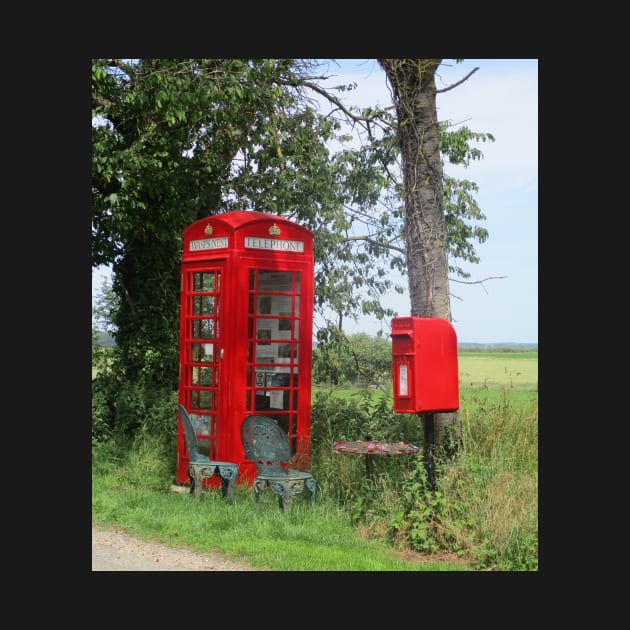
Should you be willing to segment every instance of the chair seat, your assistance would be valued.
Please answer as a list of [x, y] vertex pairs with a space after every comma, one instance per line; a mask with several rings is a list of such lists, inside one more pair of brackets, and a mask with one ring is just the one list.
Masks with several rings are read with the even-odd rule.
[[238, 474], [238, 464], [227, 462], [208, 461], [207, 458], [203, 460], [196, 459], [188, 462], [188, 473], [191, 480], [191, 493], [197, 498], [199, 498], [203, 484], [203, 480], [211, 477], [215, 475], [219, 476], [221, 480], [221, 490], [224, 497], [234, 498], [235, 485]]
[[299, 479], [303, 479], [312, 478], [312, 474], [305, 472], [292, 469], [286, 469], [286, 473], [259, 473], [256, 477], [263, 479], [270, 480]]
[[310, 473], [299, 471], [288, 472], [285, 474], [272, 474], [262, 473], [257, 475], [254, 481], [253, 486], [256, 504], [258, 508], [260, 496], [267, 486], [278, 497], [279, 505], [282, 510], [288, 509], [291, 507], [294, 497], [303, 493], [304, 489], [306, 488], [310, 505], [313, 507], [316, 488], [316, 481]]
[[205, 455], [196, 454], [195, 456], [190, 458], [188, 463], [192, 464], [215, 465], [224, 466], [236, 466], [238, 465], [232, 462], [211, 460]]

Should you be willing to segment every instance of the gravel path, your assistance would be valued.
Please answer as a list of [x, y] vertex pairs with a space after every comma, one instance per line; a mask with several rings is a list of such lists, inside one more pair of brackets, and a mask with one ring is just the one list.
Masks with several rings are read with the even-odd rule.
[[[261, 570], [244, 564], [226, 559], [218, 553], [201, 553], [183, 549], [176, 549], [160, 543], [147, 542], [134, 538], [115, 526], [102, 526], [92, 525], [92, 571], [257, 571]], [[399, 552], [400, 557], [412, 562], [443, 561], [456, 565], [466, 566], [466, 562], [452, 554], [436, 554], [430, 557], [411, 552]]]
[[181, 549], [175, 549], [160, 543], [149, 543], [132, 537], [115, 527], [103, 527], [92, 525], [92, 571], [253, 571], [257, 569], [226, 559], [215, 553], [202, 553]]

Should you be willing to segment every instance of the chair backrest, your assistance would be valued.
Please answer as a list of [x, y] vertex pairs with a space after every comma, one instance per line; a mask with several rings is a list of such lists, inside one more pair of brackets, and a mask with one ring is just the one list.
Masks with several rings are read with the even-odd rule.
[[186, 441], [187, 448], [190, 460], [192, 460], [199, 456], [199, 451], [198, 442], [193, 425], [185, 408], [180, 403], [179, 405], [180, 415]]
[[291, 453], [287, 435], [275, 420], [271, 417], [258, 415], [248, 415], [241, 425], [241, 438], [246, 457], [254, 462], [259, 474], [287, 475], [287, 471], [281, 464], [290, 461]]

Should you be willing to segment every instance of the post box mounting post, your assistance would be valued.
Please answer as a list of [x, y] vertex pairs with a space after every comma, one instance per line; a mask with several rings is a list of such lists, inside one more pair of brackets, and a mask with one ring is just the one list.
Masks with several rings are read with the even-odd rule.
[[434, 415], [433, 411], [420, 414], [423, 423], [424, 443], [424, 450], [423, 452], [425, 464], [425, 469], [427, 473], [428, 484], [431, 491], [434, 492], [436, 488], [435, 463], [435, 442]]

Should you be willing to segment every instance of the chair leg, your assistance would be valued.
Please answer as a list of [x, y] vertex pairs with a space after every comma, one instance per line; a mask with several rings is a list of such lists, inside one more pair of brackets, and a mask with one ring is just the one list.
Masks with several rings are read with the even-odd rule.
[[312, 507], [314, 505], [314, 501], [316, 488], [316, 483], [315, 479], [311, 478], [307, 478], [305, 482], [307, 488], [309, 492], [309, 502]]
[[238, 473], [238, 465], [222, 465], [218, 467], [218, 471], [221, 478], [221, 483], [222, 495], [224, 498], [228, 497], [232, 500], [234, 498], [235, 484]]
[[283, 511], [289, 511], [292, 505], [294, 494], [291, 484], [284, 484], [283, 492], [282, 497], [283, 507]]
[[253, 484], [253, 488], [255, 497], [256, 511], [259, 512], [259, 503], [261, 494], [264, 490], [268, 482], [259, 479], [255, 479]]
[[293, 496], [296, 492], [296, 488], [294, 488], [292, 483], [282, 480], [268, 482], [273, 493], [277, 495], [280, 509], [283, 511], [288, 511], [291, 507]]
[[226, 497], [228, 493], [228, 487], [229, 481], [223, 477], [221, 477], [221, 493], [223, 498], [227, 498]]
[[191, 488], [190, 492], [192, 496], [194, 494], [195, 499], [200, 499], [203, 483], [203, 479], [200, 471], [191, 466], [189, 469], [189, 477], [191, 481]]
[[234, 482], [234, 478], [227, 479], [221, 476], [221, 489], [222, 497], [225, 498], [234, 499], [235, 486]]

